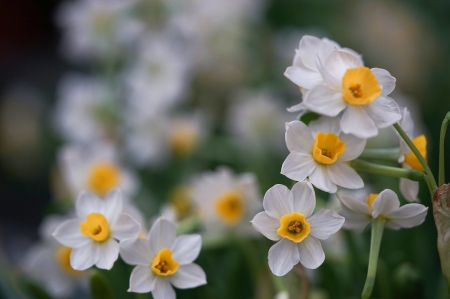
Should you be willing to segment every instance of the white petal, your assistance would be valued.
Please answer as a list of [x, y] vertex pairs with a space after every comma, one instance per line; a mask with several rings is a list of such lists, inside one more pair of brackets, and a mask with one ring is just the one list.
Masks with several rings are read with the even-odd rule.
[[303, 265], [305, 267], [309, 269], [315, 269], [323, 263], [325, 259], [325, 255], [322, 248], [320, 241], [314, 237], [310, 235], [310, 236], [306, 237], [303, 241], [297, 244], [298, 251], [300, 256], [300, 261]]
[[340, 122], [342, 131], [347, 134], [351, 134], [363, 139], [371, 138], [378, 134], [378, 130], [376, 125], [363, 106], [349, 105], [348, 106], [343, 115]]
[[309, 90], [306, 94], [303, 103], [308, 109], [317, 113], [332, 117], [336, 116], [343, 110], [348, 106], [342, 97], [342, 92], [333, 90], [326, 85], [321, 84]]
[[407, 200], [410, 202], [418, 202], [420, 201], [417, 196], [418, 196], [419, 188], [419, 182], [410, 180], [401, 177], [400, 182], [400, 190], [402, 194], [405, 198]]
[[159, 218], [153, 225], [149, 233], [149, 238], [151, 247], [154, 253], [158, 253], [161, 249], [166, 248], [171, 248], [174, 241], [176, 237], [176, 230], [175, 225], [171, 222], [163, 218]]
[[[315, 120], [311, 121], [308, 126], [311, 132], [312, 136], [317, 136], [315, 135], [319, 132], [326, 133], [332, 133], [336, 135], [339, 135], [341, 130], [340, 129], [340, 123], [338, 118], [336, 117], [329, 117], [323, 116]], [[308, 152], [311, 153], [311, 151]]]
[[144, 293], [152, 292], [155, 287], [156, 280], [156, 276], [148, 265], [146, 266], [138, 266], [134, 268], [131, 274], [130, 279], [130, 286], [127, 292]]
[[74, 248], [84, 246], [91, 242], [90, 238], [82, 234], [80, 228], [80, 222], [77, 218], [72, 220], [68, 220], [59, 225], [55, 230], [52, 235], [56, 238], [57, 241], [66, 246]]
[[285, 134], [286, 144], [289, 150], [289, 151], [293, 152], [292, 151], [310, 154], [312, 152], [314, 141], [311, 135], [310, 129], [303, 122], [297, 121], [293, 121], [286, 125], [286, 132]]
[[293, 203], [293, 212], [298, 212], [304, 214], [307, 218], [312, 214], [316, 205], [316, 201], [315, 194], [311, 187], [309, 186], [307, 182], [297, 182], [293, 187], [291, 191]]
[[109, 270], [113, 267], [114, 263], [118, 258], [119, 254], [119, 245], [117, 241], [112, 238], [107, 239], [109, 240], [97, 244], [100, 248], [98, 249], [100, 254], [99, 253], [99, 258], [96, 264], [97, 268]]
[[118, 188], [115, 188], [108, 192], [108, 193], [102, 201], [102, 209], [101, 213], [106, 217], [109, 223], [115, 223], [121, 213], [122, 213], [123, 209], [122, 191]]
[[74, 248], [71, 253], [70, 258], [70, 263], [73, 269], [81, 271], [87, 269], [91, 267], [98, 261], [100, 252], [99, 254], [98, 246], [96, 246], [95, 242], [91, 242], [84, 246], [78, 248]]
[[307, 89], [310, 89], [319, 84], [324, 83], [321, 74], [317, 70], [313, 70], [303, 67], [293, 66], [289, 66], [284, 73], [287, 78], [300, 87]]
[[181, 264], [179, 265], [183, 265], [191, 263], [197, 258], [200, 252], [202, 244], [202, 239], [201, 235], [197, 234], [191, 234], [189, 235], [182, 235], [177, 237], [174, 242], [171, 248], [173, 254], [173, 258]]
[[345, 216], [345, 221], [342, 228], [355, 231], [357, 233], [361, 233], [371, 222], [373, 217], [362, 214], [359, 214], [352, 211], [348, 209], [343, 207], [343, 209], [340, 213], [344, 218]]
[[390, 220], [387, 221], [393, 225], [396, 225], [403, 228], [410, 228], [419, 225], [424, 222], [426, 216], [428, 211], [428, 208], [420, 204], [411, 203], [413, 204], [407, 204], [392, 212], [387, 214], [388, 215], [384, 216]]
[[112, 234], [113, 238], [120, 240], [126, 239], [129, 238], [137, 238], [141, 229], [141, 225], [131, 216], [128, 214], [124, 213], [120, 214], [116, 222], [112, 224], [111, 231], [112, 229]]
[[87, 217], [86, 216], [92, 213], [100, 213], [101, 211], [102, 203], [102, 199], [101, 199], [94, 194], [90, 192], [86, 191], [82, 191], [79, 195], [76, 202], [76, 206], [77, 216], [83, 220]]
[[277, 231], [280, 226], [280, 223], [278, 219], [275, 219], [271, 217], [265, 212], [260, 212], [255, 216], [251, 222], [252, 226], [259, 232], [269, 239], [274, 241], [278, 241], [281, 237], [278, 235]]
[[340, 133], [339, 138], [341, 141], [345, 142], [346, 147], [344, 152], [338, 159], [338, 161], [350, 161], [355, 159], [359, 157], [363, 151], [366, 145], [366, 139], [361, 139], [349, 134]]
[[377, 98], [372, 102], [364, 107], [367, 113], [374, 122], [378, 128], [385, 128], [397, 122], [402, 118], [399, 107], [394, 100], [387, 96], [381, 96]]
[[349, 194], [338, 194], [337, 196], [340, 201], [343, 208], [345, 207], [351, 211], [355, 213], [363, 215], [372, 217], [371, 212], [372, 214], [372, 212], [369, 206], [364, 202], [360, 200], [354, 196]]
[[303, 181], [313, 172], [317, 165], [312, 155], [311, 154], [307, 154], [296, 152], [291, 152], [283, 163], [282, 165], [281, 174], [282, 174], [291, 179], [297, 181]]
[[157, 277], [156, 280], [155, 286], [152, 292], [153, 298], [156, 299], [176, 299], [176, 295], [174, 290], [170, 283], [170, 280], [166, 278]]
[[269, 266], [273, 274], [277, 276], [283, 276], [289, 272], [299, 261], [300, 259], [297, 247], [295, 243], [289, 240], [283, 238], [278, 242], [271, 247], [269, 251], [268, 257], [269, 261]]
[[[322, 54], [321, 52], [324, 42], [320, 39], [314, 36], [309, 36], [307, 35], [302, 37], [299, 44], [298, 55], [302, 62], [304, 66], [315, 71], [316, 67], [315, 60], [318, 54]], [[333, 50], [331, 47], [330, 52]], [[325, 56], [326, 59], [325, 54], [320, 56]]]
[[329, 193], [334, 193], [337, 191], [337, 187], [331, 180], [328, 171], [328, 167], [323, 165], [317, 165], [317, 166], [314, 171], [310, 174], [309, 178], [311, 183], [317, 188]]
[[335, 77], [341, 79], [344, 75], [347, 70], [352, 68], [356, 68], [362, 66], [362, 63], [358, 56], [355, 55], [344, 50], [333, 50], [328, 56], [324, 64], [325, 68]]
[[190, 263], [192, 264], [180, 265], [177, 271], [174, 275], [170, 276], [170, 280], [173, 285], [177, 288], [181, 289], [185, 289], [194, 288], [206, 284], [206, 277], [205, 273], [201, 267], [194, 263]]
[[395, 88], [396, 84], [396, 79], [386, 70], [378, 68], [372, 68], [371, 70], [372, 72], [376, 77], [378, 81], [382, 87], [382, 95], [386, 96], [390, 94]]
[[384, 189], [378, 196], [374, 201], [372, 205], [373, 210], [372, 214], [373, 218], [377, 218], [380, 215], [385, 215], [390, 213], [399, 208], [400, 204], [398, 197], [394, 191], [388, 189]]
[[295, 105], [288, 108], [287, 109], [288, 112], [296, 112], [303, 111], [307, 109], [306, 106], [304, 106], [303, 102], [300, 103]]
[[140, 265], [147, 266], [151, 263], [153, 258], [157, 253], [154, 253], [151, 249], [149, 240], [145, 238], [141, 238], [137, 239], [127, 239], [120, 242], [120, 254], [122, 258], [127, 264], [134, 265]]
[[358, 189], [364, 187], [364, 183], [362, 179], [359, 175], [354, 169], [343, 162], [335, 162], [335, 163], [328, 165], [328, 173], [330, 178], [332, 182], [339, 186], [350, 189]]
[[320, 209], [319, 211], [307, 219], [310, 224], [311, 231], [311, 235], [319, 239], [326, 239], [332, 234], [336, 233], [342, 226], [345, 220], [344, 218], [334, 211], [329, 209]]
[[283, 215], [292, 213], [292, 204], [289, 199], [290, 191], [287, 187], [283, 185], [277, 184], [269, 189], [264, 196], [263, 203], [264, 208], [266, 213], [271, 217], [275, 219], [280, 219]]

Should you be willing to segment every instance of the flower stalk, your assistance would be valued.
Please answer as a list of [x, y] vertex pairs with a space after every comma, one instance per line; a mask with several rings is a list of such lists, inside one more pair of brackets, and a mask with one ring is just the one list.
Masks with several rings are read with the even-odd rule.
[[385, 219], [381, 217], [372, 220], [371, 242], [369, 262], [368, 271], [366, 280], [362, 294], [362, 299], [367, 299], [371, 296], [373, 289], [376, 274], [378, 259], [381, 242], [384, 229]]
[[448, 124], [450, 121], [450, 112], [448, 112], [445, 117], [442, 123], [441, 128], [440, 135], [439, 156], [439, 175], [438, 180], [439, 186], [442, 186], [445, 182], [445, 156], [444, 149], [445, 137]]
[[398, 148], [375, 149], [364, 149], [364, 150], [359, 157], [361, 159], [370, 159], [386, 161], [392, 161], [397, 162], [400, 156], [401, 156], [401, 152], [400, 148], [396, 147]]
[[415, 181], [420, 181], [425, 179], [425, 176], [423, 172], [416, 170], [412, 170], [394, 167], [377, 164], [365, 161], [358, 159], [355, 160], [349, 165], [359, 172], [389, 176], [409, 179]]

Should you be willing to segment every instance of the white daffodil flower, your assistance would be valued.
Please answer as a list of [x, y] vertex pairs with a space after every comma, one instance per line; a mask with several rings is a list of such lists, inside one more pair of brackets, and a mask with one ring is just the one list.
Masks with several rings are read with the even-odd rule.
[[363, 151], [366, 143], [366, 139], [360, 139], [354, 136], [342, 133], [337, 118], [322, 117], [309, 123], [309, 127], [299, 121], [294, 121], [286, 124], [286, 143], [290, 153], [282, 165], [281, 173], [291, 179], [297, 181], [302, 181], [309, 177], [310, 182], [316, 187], [326, 192], [335, 193], [338, 186], [350, 189], [358, 189], [364, 187], [364, 182], [355, 170], [349, 166], [347, 162], [356, 159]]
[[286, 274], [299, 262], [305, 267], [310, 269], [314, 269], [318, 267], [324, 262], [325, 256], [319, 239], [326, 239], [332, 234], [336, 233], [342, 226], [345, 219], [334, 211], [327, 209], [320, 209], [314, 216], [313, 213], [316, 203], [315, 195], [312, 187], [305, 182], [298, 182], [293, 187], [291, 191], [285, 185], [275, 185], [266, 192], [263, 203], [265, 211], [257, 214], [251, 222], [254, 228], [270, 240], [279, 241], [270, 248], [268, 257], [270, 270], [277, 276], [282, 276]]
[[231, 229], [239, 233], [247, 235], [251, 235], [255, 233], [248, 224], [254, 214], [261, 209], [260, 197], [256, 179], [254, 175], [250, 173], [236, 175], [228, 168], [222, 167], [214, 172], [207, 172], [203, 174], [193, 182], [192, 189], [192, 197], [198, 208], [200, 216], [204, 221], [204, 227], [207, 233], [212, 233], [216, 234]]
[[371, 194], [367, 197], [365, 202], [349, 194], [338, 194], [341, 203], [342, 211], [341, 213], [345, 218], [344, 228], [358, 232], [362, 232], [365, 228], [374, 218], [383, 217], [386, 221], [386, 227], [392, 229], [397, 230], [401, 228], [409, 228], [420, 225], [425, 219], [428, 208], [420, 204], [412, 203], [400, 207], [400, 202], [396, 193], [391, 190], [387, 189], [378, 194]]
[[70, 265], [77, 270], [85, 270], [95, 265], [99, 268], [104, 269], [111, 269], [119, 254], [119, 244], [116, 239], [120, 241], [129, 238], [137, 238], [140, 230], [140, 224], [128, 214], [123, 213], [122, 192], [117, 188], [109, 192], [103, 200], [92, 193], [88, 192], [81, 192], [76, 203], [76, 208], [77, 218], [65, 222], [58, 226], [53, 233], [58, 242], [73, 249], [70, 254]]
[[53, 238], [51, 234], [58, 225], [67, 220], [67, 217], [61, 216], [55, 216], [51, 215], [44, 219], [39, 229], [41, 240], [39, 243], [30, 248], [24, 260], [23, 267], [27, 274], [37, 281], [43, 284], [50, 295], [60, 298], [61, 297], [65, 298], [71, 296], [77, 288], [86, 289], [88, 284], [88, 271], [78, 271], [72, 268], [70, 264], [70, 256], [72, 249], [60, 244]]
[[158, 299], [175, 299], [176, 295], [172, 285], [180, 289], [194, 288], [206, 284], [206, 276], [202, 268], [193, 262], [198, 256], [200, 252], [202, 243], [201, 236], [197, 234], [176, 236], [176, 229], [173, 223], [160, 217], [153, 225], [148, 235], [148, 238], [141, 238], [136, 240], [128, 239], [120, 243], [120, 255], [125, 262], [132, 265], [136, 265], [131, 274], [129, 292], [142, 293], [152, 292], [153, 298]]
[[379, 128], [385, 128], [395, 123], [401, 119], [400, 109], [395, 101], [387, 96], [394, 90], [396, 79], [387, 71], [383, 69], [364, 67], [359, 57], [345, 50], [333, 50], [322, 64], [319, 58], [316, 61], [324, 83], [311, 88], [305, 95], [303, 103], [308, 109], [317, 113], [332, 117], [338, 116], [343, 111], [340, 122], [342, 131], [347, 134], [352, 134], [360, 138], [368, 138], [376, 136]]
[[[406, 106], [402, 112], [402, 119], [399, 124], [400, 126], [411, 139], [413, 143], [417, 148], [424, 158], [427, 159], [427, 140], [425, 135], [421, 135], [414, 138], [412, 137], [414, 133], [414, 123], [409, 112]], [[425, 171], [423, 167], [417, 158], [402, 138], [399, 135], [401, 153], [402, 153], [399, 159], [399, 163], [402, 163], [402, 167], [406, 169], [413, 169], [421, 171]], [[408, 201], [413, 202], [418, 202], [419, 182], [401, 178], [400, 181], [400, 190], [402, 194]]]
[[119, 186], [127, 200], [136, 193], [139, 187], [139, 180], [133, 172], [120, 164], [117, 153], [114, 147], [109, 144], [103, 143], [96, 143], [86, 147], [77, 145], [67, 145], [62, 148], [59, 153], [59, 161], [62, 173], [68, 188], [74, 197], [82, 190], [87, 190], [102, 198], [110, 191]]

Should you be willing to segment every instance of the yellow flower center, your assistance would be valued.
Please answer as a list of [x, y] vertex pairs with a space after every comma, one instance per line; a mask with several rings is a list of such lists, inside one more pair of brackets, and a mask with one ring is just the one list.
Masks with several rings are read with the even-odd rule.
[[348, 69], [344, 75], [342, 82], [343, 97], [346, 102], [353, 105], [366, 105], [370, 103], [380, 96], [382, 91], [379, 83], [376, 77], [369, 68], [365, 67], [357, 67], [359, 68]]
[[57, 262], [57, 263], [63, 271], [67, 274], [77, 276], [84, 272], [82, 271], [78, 271], [72, 268], [72, 267], [70, 263], [70, 257], [72, 250], [73, 249], [65, 246], [61, 246], [56, 250], [55, 254], [55, 258]]
[[375, 200], [378, 196], [378, 194], [372, 193], [366, 198], [366, 203], [367, 203], [371, 210], [373, 210], [372, 205]]
[[[427, 147], [427, 141], [425, 135], [420, 135], [412, 140], [413, 143], [417, 148], [423, 157], [427, 160], [427, 150], [426, 145]], [[413, 169], [423, 171], [425, 170], [417, 158], [412, 151], [409, 154], [405, 155], [405, 163], [406, 163]]]
[[316, 161], [323, 164], [332, 164], [344, 153], [346, 146], [345, 142], [341, 141], [338, 136], [332, 133], [326, 133], [318, 132], [315, 138], [313, 152], [313, 156]]
[[237, 223], [243, 218], [245, 208], [243, 200], [241, 193], [234, 191], [227, 191], [218, 198], [215, 204], [215, 208], [218, 215], [222, 220], [228, 224], [232, 225]]
[[119, 185], [120, 180], [121, 176], [120, 169], [115, 165], [111, 163], [104, 162], [100, 162], [95, 164], [92, 166], [88, 176], [87, 186], [89, 190], [101, 197], [103, 197], [112, 189]]
[[171, 131], [169, 135], [169, 142], [172, 154], [176, 157], [180, 158], [181, 157], [185, 157], [193, 152], [196, 144], [197, 138], [197, 130], [191, 125], [186, 123], [184, 124], [175, 126]]
[[159, 251], [155, 258], [153, 260], [151, 267], [152, 271], [156, 274], [160, 276], [167, 276], [175, 274], [178, 268], [179, 264], [179, 263], [172, 258], [172, 251], [166, 248], [163, 248], [163, 249]]
[[110, 234], [109, 224], [106, 218], [102, 214], [96, 213], [92, 213], [86, 216], [86, 221], [80, 223], [80, 229], [83, 234], [91, 238], [95, 241], [100, 242], [107, 240]]
[[295, 212], [285, 215], [280, 218], [280, 226], [277, 231], [278, 235], [282, 237], [290, 240], [296, 243], [303, 241], [309, 234], [311, 230], [309, 222], [306, 221], [306, 216], [300, 213]]
[[192, 206], [191, 194], [191, 190], [189, 187], [183, 186], [179, 186], [172, 191], [169, 197], [169, 201], [170, 201], [177, 214], [177, 216], [179, 220], [184, 218], [188, 215], [191, 210]]

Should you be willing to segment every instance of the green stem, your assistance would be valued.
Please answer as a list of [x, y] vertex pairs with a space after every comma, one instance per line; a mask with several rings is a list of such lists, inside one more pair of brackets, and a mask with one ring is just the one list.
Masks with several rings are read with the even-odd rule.
[[437, 188], [436, 182], [432, 172], [431, 171], [428, 164], [420, 152], [411, 140], [403, 130], [398, 123], [397, 123], [393, 125], [394, 127], [406, 143], [417, 158], [423, 167], [427, 175], [426, 177], [430, 191], [432, 197]]
[[383, 218], [379, 217], [372, 220], [371, 242], [370, 251], [369, 263], [367, 276], [366, 280], [362, 294], [362, 299], [369, 299], [372, 293], [376, 275], [377, 266], [380, 247], [383, 233], [384, 229], [384, 225], [386, 220]]
[[442, 123], [441, 127], [440, 136], [439, 157], [439, 176], [438, 180], [439, 186], [442, 186], [445, 182], [445, 156], [444, 149], [445, 137], [448, 124], [450, 121], [450, 112], [448, 112], [445, 117]]
[[275, 288], [277, 294], [281, 293], [285, 293], [289, 294], [287, 284], [286, 284], [284, 276], [278, 276], [271, 274], [272, 281]]
[[364, 150], [359, 157], [361, 159], [371, 159], [387, 161], [393, 161], [397, 162], [401, 154], [401, 152], [400, 148], [390, 148], [386, 149], [364, 149]]
[[416, 170], [412, 170], [382, 165], [364, 161], [357, 159], [352, 161], [350, 165], [352, 167], [356, 170], [360, 172], [374, 174], [396, 177], [405, 178], [415, 181], [419, 181], [424, 180], [425, 176], [423, 172]]
[[201, 223], [200, 219], [196, 216], [192, 216], [192, 217], [187, 218], [179, 222], [176, 227], [177, 229], [177, 234], [179, 235], [183, 234], [190, 233], [196, 230], [200, 224]]

